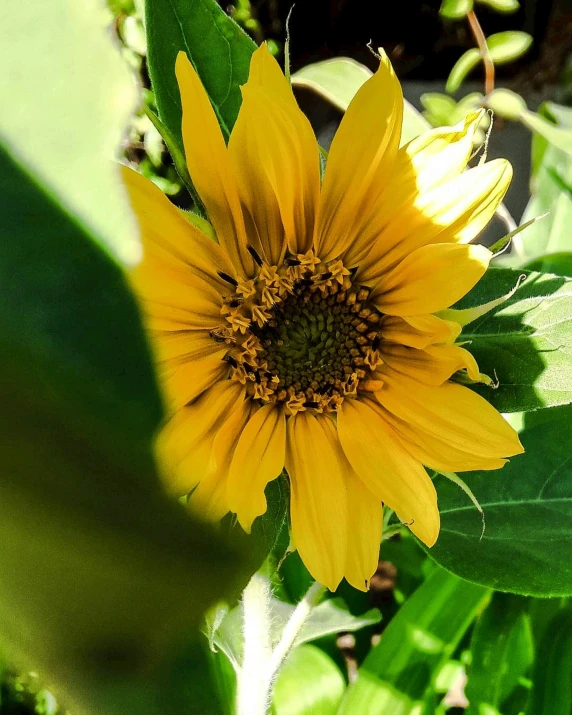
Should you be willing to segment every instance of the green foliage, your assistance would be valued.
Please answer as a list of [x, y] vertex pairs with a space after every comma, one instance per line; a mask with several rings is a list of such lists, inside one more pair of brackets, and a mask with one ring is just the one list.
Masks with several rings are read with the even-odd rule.
[[568, 606], [559, 612], [548, 626], [540, 643], [533, 676], [533, 687], [529, 712], [535, 715], [568, 715], [572, 710], [572, 607]]
[[519, 284], [521, 276], [526, 277], [511, 297], [463, 329], [462, 339], [470, 342], [470, 349], [476, 358], [482, 371], [499, 383], [497, 389], [483, 388], [479, 390], [500, 412], [514, 412], [530, 410], [572, 402], [572, 350], [570, 325], [572, 305], [570, 280], [564, 277], [492, 267], [477, 285], [456, 307], [463, 308], [478, 306], [505, 295]]
[[311, 645], [303, 645], [293, 650], [287, 659], [278, 676], [274, 691], [273, 704], [274, 715], [335, 715], [346, 685], [341, 671], [331, 658], [318, 648]]
[[439, 11], [440, 15], [448, 19], [456, 20], [465, 17], [473, 8], [473, 0], [442, 0], [441, 6]]
[[338, 715], [386, 715], [407, 715], [422, 703], [434, 686], [437, 674], [451, 656], [456, 646], [491, 593], [486, 589], [466, 582], [441, 569], [436, 569], [405, 603], [387, 627], [378, 645], [372, 648], [360, 668], [357, 680], [350, 685], [341, 703]]
[[470, 647], [472, 659], [468, 673], [469, 677], [465, 692], [470, 704], [466, 715], [479, 715], [484, 712], [494, 711], [505, 712], [503, 704], [518, 686], [520, 680], [527, 675], [534, 659], [534, 646], [528, 609], [529, 601], [521, 597], [499, 593], [495, 593], [490, 603], [478, 619], [472, 635]]
[[182, 148], [181, 127], [182, 112], [179, 91], [175, 75], [175, 61], [179, 51], [184, 51], [195, 68], [210, 98], [220, 123], [224, 136], [228, 138], [238, 114], [241, 102], [240, 85], [246, 83], [251, 55], [255, 48], [254, 43], [220, 7], [215, 0], [146, 0], [146, 14], [149, 68], [160, 118]]
[[483, 535], [481, 517], [460, 489], [453, 484], [438, 477], [439, 502], [442, 520], [441, 532], [437, 544], [428, 552], [432, 559], [464, 578], [499, 590], [542, 597], [572, 595], [572, 566], [569, 558], [570, 540], [572, 536], [572, 467], [568, 448], [572, 439], [572, 426], [568, 409], [546, 410], [541, 424], [525, 428], [520, 437], [526, 453], [513, 458], [498, 472], [473, 472], [462, 475], [477, 498], [484, 512], [486, 527]]

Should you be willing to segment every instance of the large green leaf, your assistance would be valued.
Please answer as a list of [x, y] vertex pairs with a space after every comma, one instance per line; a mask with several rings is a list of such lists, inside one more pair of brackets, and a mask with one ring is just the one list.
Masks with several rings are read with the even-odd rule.
[[175, 61], [179, 51], [184, 51], [195, 68], [210, 98], [219, 120], [224, 136], [228, 138], [238, 114], [241, 102], [240, 86], [247, 81], [251, 54], [255, 48], [254, 43], [230, 17], [224, 12], [215, 0], [146, 0], [145, 8], [148, 48], [148, 61], [152, 84], [161, 120], [178, 140], [182, 149], [181, 126], [182, 112], [179, 91], [175, 75]]
[[405, 603], [388, 625], [378, 645], [372, 649], [360, 667], [357, 680], [350, 686], [342, 701], [338, 715], [406, 715], [417, 712], [427, 693], [434, 684], [437, 673], [450, 656], [477, 613], [489, 596], [490, 591], [464, 581], [441, 569], [436, 569]]
[[136, 87], [130, 71], [122, 61], [119, 50], [111, 43], [101, 0], [52, 0], [48, 3], [3, 2], [0, 26], [0, 61], [2, 68], [2, 110], [0, 114], [0, 137], [15, 155], [25, 162], [62, 202], [93, 230], [95, 238], [123, 261], [134, 264], [141, 255], [136, 226], [119, 175], [119, 166], [112, 161], [120, 144], [126, 122], [136, 103]]
[[481, 516], [459, 488], [447, 480], [438, 479], [439, 504], [442, 520], [440, 538], [428, 554], [437, 562], [466, 579], [501, 590], [528, 595], [551, 596], [572, 594], [572, 564], [570, 558], [570, 545], [572, 537], [572, 463], [570, 459], [570, 445], [572, 441], [572, 423], [566, 408], [545, 411], [546, 420], [536, 426], [524, 429], [520, 436], [526, 453], [511, 459], [500, 471], [462, 474], [484, 510], [486, 527], [481, 539], [482, 525]]
[[206, 607], [223, 594], [234, 595], [241, 584], [241, 559], [227, 550], [213, 532], [191, 521], [180, 506], [163, 495], [154, 467], [151, 441], [162, 412], [138, 312], [121, 270], [101, 250], [89, 234], [4, 151], [0, 151], [0, 277], [4, 295], [0, 311], [0, 384], [2, 448], [0, 455], [0, 571], [0, 642], [14, 660], [41, 672], [77, 713], [161, 713], [159, 685], [173, 648], [190, 627], [197, 626]]
[[273, 706], [275, 715], [335, 715], [346, 684], [341, 671], [331, 658], [318, 648], [311, 645], [303, 645], [293, 649], [281, 669], [274, 687]]
[[528, 609], [528, 600], [518, 596], [500, 593], [495, 593], [490, 603], [478, 619], [471, 640], [471, 661], [465, 693], [470, 703], [466, 715], [480, 715], [484, 713], [499, 711], [504, 712], [502, 705], [516, 687], [520, 679], [526, 676], [534, 657], [534, 647]]
[[533, 685], [529, 713], [533, 715], [569, 715], [572, 710], [572, 607], [568, 606], [556, 615], [548, 627], [538, 647], [535, 668], [533, 674]]
[[566, 277], [499, 268], [491, 268], [477, 285], [456, 307], [464, 308], [477, 306], [507, 294], [518, 284], [521, 275], [527, 276], [518, 289], [509, 299], [464, 328], [461, 339], [470, 341], [469, 348], [478, 361], [481, 371], [498, 381], [498, 389], [480, 388], [480, 392], [501, 412], [517, 412], [564, 404], [572, 402], [572, 281]]

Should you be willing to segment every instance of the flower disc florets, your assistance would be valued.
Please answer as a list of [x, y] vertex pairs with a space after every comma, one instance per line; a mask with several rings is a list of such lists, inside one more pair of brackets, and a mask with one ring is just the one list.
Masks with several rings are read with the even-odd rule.
[[265, 402], [281, 402], [287, 414], [293, 415], [302, 410], [311, 409], [321, 412], [335, 411], [346, 395], [355, 395], [358, 388], [368, 389], [374, 381], [371, 373], [382, 361], [378, 350], [382, 337], [378, 329], [382, 315], [368, 302], [369, 290], [353, 283], [350, 272], [339, 259], [324, 264], [312, 252], [302, 255], [287, 257], [280, 266], [267, 266], [253, 251], [259, 270], [258, 275], [251, 280], [238, 282], [224, 276], [236, 289], [225, 299], [222, 312], [228, 324], [228, 329], [213, 334], [214, 340], [225, 341], [231, 346], [226, 358], [231, 367], [231, 378], [247, 385], [250, 395]]

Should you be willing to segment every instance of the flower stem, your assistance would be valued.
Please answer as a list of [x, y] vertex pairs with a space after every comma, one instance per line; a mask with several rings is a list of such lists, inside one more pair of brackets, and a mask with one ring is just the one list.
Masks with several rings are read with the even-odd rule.
[[272, 653], [271, 642], [271, 621], [270, 614], [271, 592], [268, 580], [260, 574], [254, 574], [243, 593], [243, 661], [241, 669], [237, 676], [237, 715], [266, 715], [270, 701], [270, 688], [272, 680], [269, 669], [269, 664]]
[[270, 706], [273, 683], [281, 667], [291, 650], [304, 624], [326, 590], [320, 583], [314, 583], [297, 606], [285, 626], [279, 641], [273, 651], [271, 645], [271, 615], [270, 611], [271, 595], [269, 583], [266, 578], [259, 574], [255, 574], [247, 586], [243, 594], [243, 630], [244, 640], [243, 663], [237, 678], [237, 715], [267, 715]]
[[467, 15], [471, 30], [481, 53], [485, 70], [485, 97], [493, 91], [495, 82], [495, 68], [488, 47], [485, 36], [474, 11], [472, 9]]

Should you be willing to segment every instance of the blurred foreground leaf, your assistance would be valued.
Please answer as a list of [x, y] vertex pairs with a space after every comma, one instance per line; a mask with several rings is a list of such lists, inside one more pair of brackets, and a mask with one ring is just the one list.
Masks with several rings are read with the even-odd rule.
[[0, 26], [0, 61], [3, 69], [0, 87], [0, 137], [13, 154], [23, 160], [64, 205], [92, 229], [97, 240], [124, 262], [133, 264], [141, 257], [137, 229], [120, 180], [118, 166], [111, 161], [116, 157], [124, 128], [137, 100], [135, 81], [110, 40], [107, 16], [99, 0], [52, 0], [48, 3], [3, 2]]
[[2, 448], [0, 458], [0, 643], [21, 666], [34, 668], [76, 713], [163, 714], [161, 684], [175, 649], [199, 623], [207, 606], [223, 594], [235, 595], [245, 578], [238, 555], [231, 553], [210, 530], [192, 521], [179, 505], [168, 500], [161, 489], [152, 458], [152, 437], [162, 413], [138, 312], [121, 270], [99, 249], [92, 237], [3, 150], [0, 154], [0, 280], [4, 289], [0, 316], [0, 384]]
[[228, 138], [238, 114], [241, 102], [240, 86], [247, 81], [251, 56], [256, 46], [237, 24], [224, 12], [215, 0], [145, 0], [149, 70], [161, 120], [178, 140], [182, 150], [181, 125], [182, 112], [179, 91], [175, 75], [175, 61], [179, 51], [184, 51], [196, 70], [209, 96], [218, 118], [224, 135]]
[[498, 381], [498, 389], [484, 387], [478, 389], [500, 412], [516, 412], [572, 403], [572, 280], [561, 276], [491, 267], [477, 286], [454, 307], [467, 308], [481, 305], [507, 294], [516, 287], [521, 276], [527, 277], [510, 298], [463, 329], [461, 339], [470, 341], [470, 350], [477, 360], [481, 371]]
[[380, 642], [370, 652], [359, 669], [357, 680], [350, 685], [343, 698], [338, 715], [405, 715], [422, 712], [422, 703], [434, 686], [438, 672], [452, 654], [456, 646], [469, 627], [477, 612], [486, 602], [490, 593], [487, 589], [466, 582], [441, 569], [436, 569], [402, 606], [382, 634]]
[[447, 480], [437, 477], [441, 519], [441, 531], [437, 544], [427, 552], [437, 562], [464, 578], [499, 590], [534, 596], [572, 595], [572, 564], [570, 560], [570, 545], [572, 538], [572, 462], [570, 458], [570, 445], [572, 441], [572, 424], [567, 407], [542, 411], [543, 422], [520, 433], [525, 453], [513, 458], [500, 471], [467, 473], [462, 475], [478, 500], [484, 512], [486, 527], [483, 537], [481, 517], [462, 491]]
[[535, 715], [568, 715], [572, 710], [572, 606], [568, 605], [556, 615], [549, 625], [538, 647], [533, 678], [533, 687], [529, 712]]

